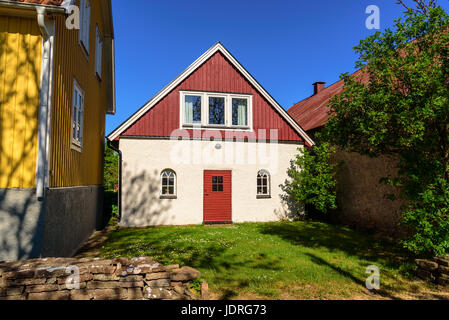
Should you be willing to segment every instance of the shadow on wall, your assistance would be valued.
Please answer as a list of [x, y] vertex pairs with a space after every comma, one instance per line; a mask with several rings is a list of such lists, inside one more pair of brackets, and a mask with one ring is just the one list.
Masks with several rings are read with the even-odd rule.
[[[19, 31], [19, 25], [30, 23], [25, 27], [30, 28], [32, 21], [17, 23], [17, 30], [12, 30], [15, 23], [11, 23], [11, 33], [6, 33], [4, 29], [0, 38], [0, 58], [5, 62], [0, 69], [0, 80], [3, 88], [0, 103], [0, 227], [0, 260], [16, 260], [39, 256], [41, 248], [43, 225], [43, 210], [45, 204], [36, 200], [35, 190], [26, 188], [33, 188], [35, 184], [37, 133], [37, 125], [39, 98], [39, 85], [40, 73], [35, 61], [35, 56], [31, 52], [41, 49], [41, 41], [31, 41], [31, 37], [21, 35]], [[0, 17], [0, 19], [6, 19], [6, 26], [10, 18]]]
[[168, 211], [172, 208], [171, 200], [160, 200], [160, 176], [156, 169], [152, 174], [143, 170], [140, 174], [134, 175], [128, 170], [126, 170], [126, 164], [124, 164], [123, 173], [122, 198], [122, 219], [119, 225], [126, 227], [145, 227], [169, 224], [169, 218]]
[[[303, 218], [305, 214], [305, 210], [304, 206], [292, 197], [288, 192], [288, 185], [290, 180], [291, 179], [287, 178], [284, 183], [279, 186], [283, 192], [283, 193], [279, 195], [283, 210], [276, 210], [276, 216], [281, 220], [297, 220]], [[296, 169], [296, 166], [294, 160], [290, 160], [290, 166], [288, 170]]]

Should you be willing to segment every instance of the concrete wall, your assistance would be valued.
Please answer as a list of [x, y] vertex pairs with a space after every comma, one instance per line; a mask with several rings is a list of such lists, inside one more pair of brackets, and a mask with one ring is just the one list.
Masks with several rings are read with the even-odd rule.
[[35, 190], [31, 189], [24, 190], [14, 189], [0, 189], [0, 261], [5, 260], [16, 260], [39, 256], [42, 248], [42, 237], [44, 226], [44, 215], [45, 203], [37, 201], [35, 194]]
[[[232, 194], [233, 222], [256, 222], [275, 221], [289, 216], [289, 208], [281, 199], [282, 192], [280, 185], [285, 182], [290, 162], [298, 152], [298, 148], [303, 146], [295, 144], [268, 144], [237, 142], [181, 141], [138, 139], [122, 138], [119, 143], [123, 156], [122, 199], [122, 216], [121, 227], [139, 227], [161, 225], [182, 225], [203, 223], [203, 170], [232, 170]], [[173, 169], [177, 175], [177, 199], [160, 199], [160, 174], [165, 169]], [[257, 172], [263, 168], [271, 173], [271, 199], [257, 199]], [[221, 146], [220, 150], [216, 148], [217, 144]]]
[[38, 201], [34, 190], [0, 189], [0, 261], [11, 261], [43, 257], [71, 257], [80, 246], [97, 228], [101, 228], [102, 216], [103, 188], [99, 186], [55, 189], [47, 190], [47, 195], [44, 202]]
[[354, 153], [343, 152], [339, 151], [334, 158], [335, 161], [345, 161], [337, 177], [338, 183], [338, 218], [339, 222], [359, 228], [372, 230], [386, 235], [397, 236], [403, 231], [398, 227], [399, 218], [398, 214], [402, 205], [407, 204], [403, 201], [391, 201], [385, 196], [396, 192], [396, 190], [390, 186], [379, 183], [380, 179], [389, 175], [394, 176], [397, 172], [396, 166], [397, 161], [394, 157], [384, 156], [374, 159]]
[[67, 188], [51, 189], [47, 191], [45, 222], [42, 255], [44, 257], [69, 257], [73, 255], [84, 241], [97, 229], [101, 220], [103, 200], [103, 186], [88, 186], [84, 187]]

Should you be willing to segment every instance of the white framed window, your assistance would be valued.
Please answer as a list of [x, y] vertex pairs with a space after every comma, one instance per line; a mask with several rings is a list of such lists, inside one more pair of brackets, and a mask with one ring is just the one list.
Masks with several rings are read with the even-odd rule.
[[79, 39], [80, 43], [85, 50], [87, 54], [88, 56], [89, 54], [89, 47], [90, 27], [91, 7], [90, 0], [80, 0], [80, 22]]
[[72, 149], [76, 150], [81, 152], [83, 144], [83, 135], [84, 113], [84, 98], [85, 94], [84, 91], [76, 80], [74, 78], [73, 91], [72, 119], [71, 142]]
[[268, 171], [264, 170], [260, 170], [257, 175], [257, 197], [260, 198], [270, 198], [271, 196], [271, 177]]
[[166, 169], [162, 171], [161, 176], [161, 190], [160, 197], [163, 199], [171, 199], [176, 198], [177, 195], [176, 180], [177, 179], [176, 174], [173, 170], [169, 169]]
[[102, 77], [102, 66], [103, 46], [103, 40], [101, 32], [97, 24], [96, 29], [96, 39], [95, 58], [95, 72], [97, 76], [98, 76], [100, 80]]
[[238, 129], [243, 130], [252, 130], [252, 95], [225, 93], [202, 92], [188, 91], [180, 91], [180, 110], [181, 128], [186, 127], [193, 127], [197, 126], [214, 129], [223, 130], [234, 130]]

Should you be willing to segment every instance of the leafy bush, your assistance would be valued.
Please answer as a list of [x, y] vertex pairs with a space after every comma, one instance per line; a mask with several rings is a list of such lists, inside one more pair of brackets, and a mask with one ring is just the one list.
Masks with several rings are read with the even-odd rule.
[[290, 201], [299, 203], [303, 207], [309, 205], [319, 212], [326, 213], [331, 209], [337, 209], [336, 194], [336, 184], [335, 175], [338, 164], [331, 164], [331, 156], [336, 152], [335, 148], [328, 143], [322, 143], [313, 147], [313, 149], [298, 149], [299, 153], [293, 161], [288, 172], [289, 179], [282, 187], [286, 193]]

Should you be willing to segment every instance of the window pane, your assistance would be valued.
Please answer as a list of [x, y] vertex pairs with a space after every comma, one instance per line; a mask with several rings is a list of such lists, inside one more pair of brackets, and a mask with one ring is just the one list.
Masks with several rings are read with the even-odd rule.
[[174, 186], [170, 186], [169, 189], [169, 193], [170, 195], [174, 195]]
[[185, 118], [184, 120], [186, 124], [201, 123], [201, 96], [185, 96]]
[[217, 192], [218, 188], [216, 184], [215, 183], [212, 187], [212, 191], [215, 192]]
[[219, 185], [218, 186], [218, 190], [219, 192], [223, 192], [223, 185], [221, 184]]
[[212, 183], [215, 183], [216, 184], [218, 180], [219, 179], [215, 176], [213, 177], [212, 178]]
[[232, 101], [232, 124], [236, 126], [247, 126], [248, 124], [248, 100], [246, 99], [237, 99], [233, 98]]
[[224, 125], [225, 123], [225, 98], [221, 98], [211, 97], [209, 99], [209, 124], [214, 125]]
[[218, 183], [223, 183], [223, 177], [221, 176], [219, 177], [218, 178]]

